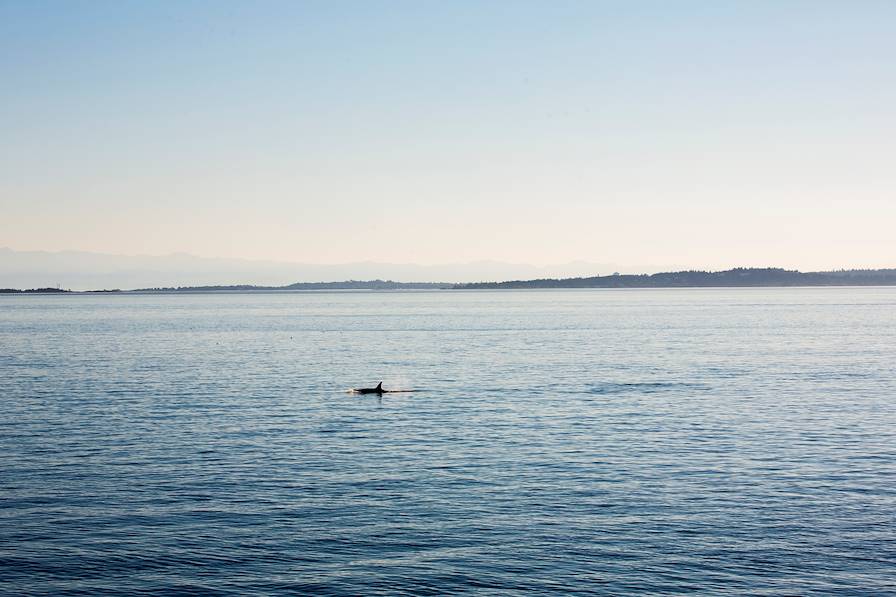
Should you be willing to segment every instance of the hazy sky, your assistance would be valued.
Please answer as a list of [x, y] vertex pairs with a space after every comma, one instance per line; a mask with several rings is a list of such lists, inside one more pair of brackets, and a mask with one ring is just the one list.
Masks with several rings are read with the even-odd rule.
[[540, 264], [573, 260], [723, 267], [737, 265], [776, 265], [806, 268], [896, 265], [896, 1], [519, 2], [222, 2], [49, 2], [0, 0], [0, 245], [22, 250], [85, 250], [124, 254], [187, 252], [198, 255], [329, 263], [360, 260], [430, 263], [493, 259]]

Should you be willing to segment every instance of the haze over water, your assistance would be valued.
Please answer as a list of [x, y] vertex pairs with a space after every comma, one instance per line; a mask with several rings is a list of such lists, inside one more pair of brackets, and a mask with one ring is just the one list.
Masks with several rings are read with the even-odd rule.
[[[0, 462], [0, 593], [33, 595], [510, 594], [574, 593], [893, 594], [896, 497], [896, 288], [762, 289], [293, 293], [0, 297]], [[415, 393], [372, 397], [346, 394], [349, 387], [382, 381], [387, 388], [415, 388]]]

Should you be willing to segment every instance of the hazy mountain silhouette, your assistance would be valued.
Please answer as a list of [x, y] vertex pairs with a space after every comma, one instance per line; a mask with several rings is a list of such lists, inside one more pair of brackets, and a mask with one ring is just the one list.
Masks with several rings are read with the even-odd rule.
[[[801, 272], [776, 268], [740, 268], [722, 271], [668, 271], [649, 275], [645, 273], [668, 268], [642, 266], [629, 268], [612, 264], [577, 262], [545, 267], [489, 261], [439, 265], [396, 264], [365, 262], [329, 265], [204, 258], [183, 254], [160, 256], [125, 256], [73, 251], [54, 252], [22, 251], [0, 248], [0, 288], [60, 288], [83, 290], [114, 288], [131, 289], [157, 288], [191, 290], [289, 289], [321, 289], [447, 287], [456, 284], [456, 288], [540, 288], [746, 286], [847, 285], [896, 284], [896, 270], [848, 270], [832, 272]], [[625, 275], [596, 275], [625, 270]], [[494, 282], [468, 283], [472, 280], [498, 280]]]
[[128, 289], [158, 287], [237, 285], [283, 286], [299, 282], [328, 282], [350, 280], [400, 280], [404, 282], [467, 282], [473, 280], [499, 280], [559, 277], [588, 276], [620, 270], [635, 273], [656, 271], [664, 268], [645, 266], [623, 266], [606, 263], [575, 262], [547, 267], [491, 261], [436, 265], [399, 264], [367, 262], [328, 265], [247, 260], [204, 258], [183, 254], [160, 256], [128, 256], [72, 251], [53, 252], [35, 251], [18, 251], [0, 247], [0, 287], [21, 288], [52, 287], [58, 286], [79, 290], [110, 288]]

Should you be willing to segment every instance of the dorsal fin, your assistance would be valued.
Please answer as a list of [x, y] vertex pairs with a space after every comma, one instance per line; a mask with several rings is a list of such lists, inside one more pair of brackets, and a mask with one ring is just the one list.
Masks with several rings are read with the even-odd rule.
[[376, 387], [377, 390], [382, 390], [382, 380]]

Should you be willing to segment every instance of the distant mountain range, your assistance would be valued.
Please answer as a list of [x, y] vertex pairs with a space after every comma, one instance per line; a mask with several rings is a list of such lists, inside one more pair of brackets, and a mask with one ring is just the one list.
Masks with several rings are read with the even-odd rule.
[[399, 264], [368, 262], [337, 264], [315, 264], [207, 258], [183, 254], [160, 256], [128, 256], [72, 251], [53, 252], [35, 251], [19, 251], [0, 247], [0, 287], [25, 288], [58, 287], [79, 290], [111, 288], [132, 289], [138, 288], [235, 285], [282, 286], [294, 283], [334, 282], [348, 280], [398, 280], [416, 283], [457, 283], [481, 280], [502, 280], [556, 277], [588, 276], [616, 271], [635, 273], [659, 271], [669, 266], [628, 266], [609, 263], [574, 262], [542, 267], [532, 265], [487, 261], [433, 265]]
[[337, 282], [301, 282], [283, 286], [232, 285], [226, 286], [218, 285], [208, 286], [162, 287], [136, 289], [131, 292], [209, 292], [232, 291], [299, 291], [322, 290], [376, 290], [429, 289], [453, 289], [458, 285], [451, 283], [403, 282], [376, 279], [378, 280], [353, 280]]

